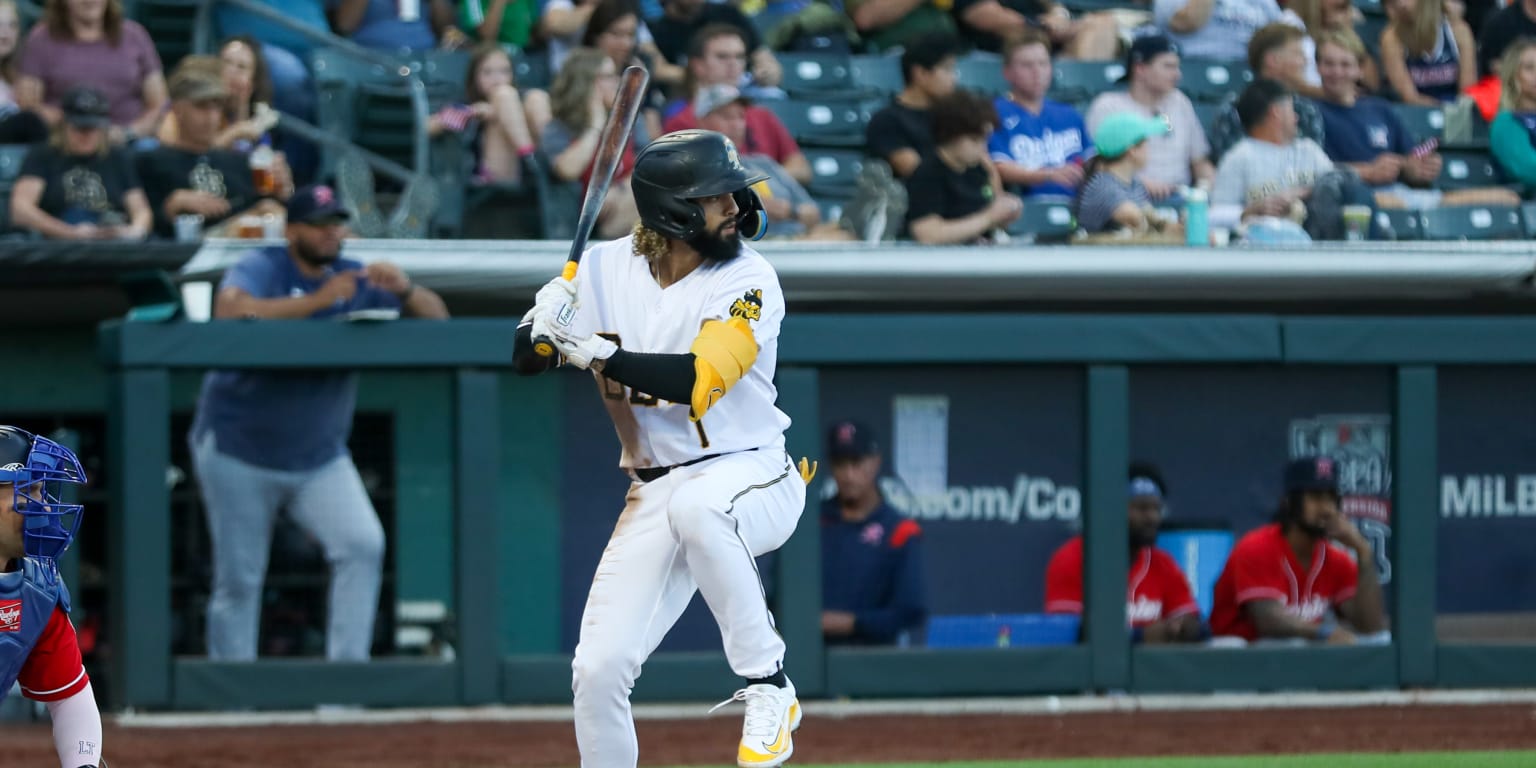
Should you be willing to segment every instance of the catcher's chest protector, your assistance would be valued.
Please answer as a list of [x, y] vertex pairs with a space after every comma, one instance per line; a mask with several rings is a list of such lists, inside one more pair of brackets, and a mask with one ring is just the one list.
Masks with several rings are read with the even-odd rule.
[[23, 557], [21, 573], [0, 574], [0, 702], [8, 695], [33, 648], [47, 626], [56, 604], [69, 611], [69, 594], [52, 560], [42, 561]]

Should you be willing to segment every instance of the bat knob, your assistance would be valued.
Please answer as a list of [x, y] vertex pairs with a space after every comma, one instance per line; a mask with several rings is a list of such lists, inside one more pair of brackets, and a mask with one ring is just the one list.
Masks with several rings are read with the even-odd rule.
[[534, 350], [537, 355], [547, 358], [553, 356], [555, 352], [554, 345], [546, 339], [536, 339], [534, 343]]

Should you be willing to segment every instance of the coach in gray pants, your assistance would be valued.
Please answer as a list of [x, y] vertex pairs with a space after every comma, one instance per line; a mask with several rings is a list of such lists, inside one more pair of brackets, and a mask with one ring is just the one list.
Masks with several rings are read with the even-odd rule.
[[[356, 373], [336, 371], [212, 371], [205, 377], [189, 441], [212, 538], [214, 581], [207, 617], [207, 646], [210, 659], [248, 662], [256, 658], [260, 602], [274, 522], [281, 508], [322, 545], [331, 570], [326, 656], [332, 660], [366, 660], [370, 654], [385, 544], [383, 530], [346, 446], [356, 401]], [[284, 319], [327, 318], [363, 309], [397, 309], [409, 316], [444, 319], [449, 313], [434, 292], [414, 284], [396, 265], [380, 262], [366, 265], [339, 257], [347, 216], [330, 187], [316, 186], [297, 190], [287, 205], [286, 245], [256, 250], [227, 270], [215, 299], [214, 316], [220, 319]]]

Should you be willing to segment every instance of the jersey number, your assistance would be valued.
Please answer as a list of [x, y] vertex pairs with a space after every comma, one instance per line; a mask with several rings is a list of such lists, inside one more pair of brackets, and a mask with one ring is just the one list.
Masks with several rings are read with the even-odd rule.
[[[610, 400], [627, 400], [632, 405], [643, 407], [656, 407], [661, 401], [656, 397], [648, 395], [628, 387], [620, 383], [603, 377], [602, 382], [602, 393], [604, 398]], [[701, 421], [694, 423], [702, 448], [708, 448], [710, 443]], [[598, 335], [611, 341], [617, 345], [622, 346], [619, 335], [612, 333], [599, 333]]]

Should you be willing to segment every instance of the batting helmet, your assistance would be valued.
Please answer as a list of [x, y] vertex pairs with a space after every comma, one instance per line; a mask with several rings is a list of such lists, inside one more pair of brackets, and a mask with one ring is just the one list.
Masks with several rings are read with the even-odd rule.
[[686, 241], [705, 232], [705, 214], [696, 200], [732, 192], [738, 208], [737, 230], [745, 238], [755, 240], [762, 237], [767, 227], [767, 218], [760, 199], [750, 186], [768, 179], [765, 175], [753, 174], [742, 165], [735, 145], [721, 133], [704, 130], [684, 130], [661, 136], [645, 147], [638, 156], [631, 178], [631, 185], [641, 221], [646, 227], [665, 236]]
[[26, 556], [37, 558], [57, 558], [67, 550], [79, 526], [83, 505], [62, 503], [60, 495], [62, 483], [85, 484], [86, 478], [78, 459], [72, 451], [48, 439], [11, 426], [0, 426], [0, 483], [11, 483], [15, 512], [23, 516], [23, 543]]

